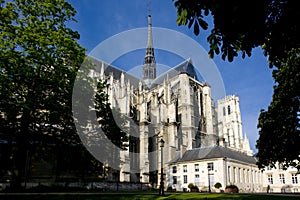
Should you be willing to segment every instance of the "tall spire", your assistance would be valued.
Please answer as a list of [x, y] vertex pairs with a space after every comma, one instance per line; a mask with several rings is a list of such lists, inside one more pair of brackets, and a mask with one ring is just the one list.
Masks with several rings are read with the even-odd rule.
[[150, 11], [150, 0], [149, 0], [148, 5], [148, 35], [147, 48], [153, 48], [152, 35], [152, 23]]
[[155, 61], [153, 44], [152, 37], [152, 24], [150, 10], [150, 2], [149, 0], [148, 7], [148, 37], [147, 41], [146, 54], [144, 58], [143, 75], [143, 79], [148, 86], [150, 86], [151, 82], [156, 78], [156, 66]]

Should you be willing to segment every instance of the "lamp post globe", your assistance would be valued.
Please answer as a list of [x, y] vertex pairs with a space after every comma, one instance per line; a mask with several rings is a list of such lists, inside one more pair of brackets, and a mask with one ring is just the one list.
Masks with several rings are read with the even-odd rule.
[[208, 174], [208, 192], [211, 193], [210, 180], [210, 173], [209, 173], [211, 169], [210, 166], [207, 166]]

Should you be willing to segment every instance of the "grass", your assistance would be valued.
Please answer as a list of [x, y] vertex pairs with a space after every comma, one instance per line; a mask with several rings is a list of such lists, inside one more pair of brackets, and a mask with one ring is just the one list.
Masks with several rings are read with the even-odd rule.
[[214, 199], [221, 200], [279, 200], [283, 199], [292, 200], [300, 199], [300, 195], [293, 196], [280, 194], [273, 195], [259, 194], [214, 194], [192, 193], [168, 193], [164, 196], [160, 196], [156, 194], [152, 193], [142, 193], [136, 192], [134, 193], [77, 193], [79, 194], [71, 193], [67, 194], [63, 193], [59, 194], [57, 193], [31, 194], [0, 194], [0, 200], [111, 200], [109, 199], [118, 200], [129, 200], [133, 199], [138, 200], [159, 199], [157, 200], [182, 199], [200, 199], [212, 200]]

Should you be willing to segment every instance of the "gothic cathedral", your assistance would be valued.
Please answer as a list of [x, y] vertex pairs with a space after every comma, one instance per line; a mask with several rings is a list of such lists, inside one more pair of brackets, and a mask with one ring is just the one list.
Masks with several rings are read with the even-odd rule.
[[[216, 106], [211, 96], [211, 88], [209, 83], [202, 83], [198, 81], [197, 75], [191, 59], [186, 60], [165, 73], [157, 77], [154, 50], [152, 39], [152, 31], [151, 16], [149, 13], [148, 18], [148, 37], [146, 49], [146, 53], [143, 64], [143, 80], [129, 75], [105, 63], [101, 63], [99, 76], [101, 80], [107, 80], [107, 91], [109, 98], [109, 102], [112, 107], [117, 107], [121, 113], [129, 116], [132, 120], [128, 125], [130, 131], [137, 133], [130, 133], [128, 150], [120, 152], [120, 170], [118, 180], [122, 182], [136, 182], [149, 183], [153, 186], [157, 186], [160, 180], [159, 170], [163, 164], [163, 168], [178, 155], [182, 155], [188, 150], [216, 146], [220, 146], [234, 150], [248, 155], [252, 155], [247, 137], [243, 136], [241, 116], [239, 105], [239, 98], [233, 94], [217, 101]], [[164, 162], [160, 163], [160, 139], [164, 139], [165, 143], [163, 154]]]

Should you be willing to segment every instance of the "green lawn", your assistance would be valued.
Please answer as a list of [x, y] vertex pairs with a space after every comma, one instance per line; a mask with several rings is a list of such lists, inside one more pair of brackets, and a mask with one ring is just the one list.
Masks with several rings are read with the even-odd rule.
[[104, 193], [90, 194], [86, 193], [74, 194], [35, 194], [37, 195], [28, 194], [16, 195], [12, 194], [6, 195], [0, 194], [0, 200], [104, 200], [110, 199], [117, 200], [129, 200], [134, 199], [138, 200], [157, 199], [161, 200], [166, 199], [205, 199], [210, 200], [215, 199], [222, 200], [220, 199], [231, 200], [283, 200], [281, 199], [293, 200], [300, 199], [300, 195], [296, 196], [284, 196], [280, 194], [276, 195], [249, 194], [214, 194], [192, 193], [175, 193], [167, 194], [162, 197], [152, 193], [150, 194], [144, 193], [140, 194], [137, 192], [133, 193]]

